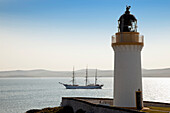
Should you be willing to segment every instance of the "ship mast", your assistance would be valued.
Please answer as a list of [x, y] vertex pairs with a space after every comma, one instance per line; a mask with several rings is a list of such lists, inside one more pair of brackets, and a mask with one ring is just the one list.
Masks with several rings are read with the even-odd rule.
[[85, 84], [87, 87], [88, 77], [88, 67], [86, 67], [86, 84]]
[[96, 68], [95, 79], [95, 86], [97, 83], [97, 70]]
[[73, 76], [72, 83], [74, 87], [75, 84], [75, 78], [74, 67], [73, 68]]

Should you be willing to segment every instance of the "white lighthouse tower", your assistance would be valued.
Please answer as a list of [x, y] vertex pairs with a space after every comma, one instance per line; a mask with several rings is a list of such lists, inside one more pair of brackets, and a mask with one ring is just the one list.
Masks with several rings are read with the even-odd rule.
[[141, 51], [143, 47], [143, 36], [138, 33], [140, 32], [137, 32], [137, 19], [132, 15], [131, 15], [129, 10], [131, 6], [127, 6], [126, 9], [125, 13], [119, 18], [118, 23], [118, 32], [113, 36], [112, 37], [112, 45], [114, 52], [114, 97], [114, 101], [113, 105], [118, 107], [133, 108], [142, 109], [143, 104], [142, 101], [142, 86], [141, 67]]

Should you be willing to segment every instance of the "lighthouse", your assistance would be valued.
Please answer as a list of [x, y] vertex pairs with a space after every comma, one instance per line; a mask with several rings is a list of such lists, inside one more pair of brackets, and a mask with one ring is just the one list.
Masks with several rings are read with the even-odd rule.
[[126, 6], [126, 10], [124, 14], [120, 16], [119, 20], [118, 21], [118, 32], [113, 36], [112, 37], [112, 47], [114, 51], [114, 98], [113, 105], [118, 107], [129, 108], [133, 108], [142, 109], [143, 104], [142, 99], [142, 85], [141, 66], [141, 51], [143, 47], [144, 43], [143, 40], [144, 36], [137, 32], [137, 20], [134, 15], [130, 14], [130, 6]]

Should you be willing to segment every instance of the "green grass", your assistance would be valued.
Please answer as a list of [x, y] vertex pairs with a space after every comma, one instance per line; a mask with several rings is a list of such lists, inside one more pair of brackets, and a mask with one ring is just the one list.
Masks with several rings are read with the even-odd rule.
[[170, 107], [148, 107], [151, 109], [159, 110], [168, 111], [170, 112]]
[[151, 109], [146, 110], [140, 110], [147, 113], [169, 113], [170, 111], [170, 107], [147, 107]]

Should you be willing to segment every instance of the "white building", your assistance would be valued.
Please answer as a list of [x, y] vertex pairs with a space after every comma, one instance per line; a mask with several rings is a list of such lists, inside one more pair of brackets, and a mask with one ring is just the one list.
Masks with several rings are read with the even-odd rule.
[[132, 15], [131, 15], [129, 10], [131, 6], [127, 6], [126, 9], [125, 13], [119, 18], [118, 23], [118, 32], [114, 35], [116, 36], [112, 36], [112, 45], [114, 52], [114, 101], [113, 105], [114, 105], [118, 107], [133, 108], [141, 109], [143, 105], [142, 98], [142, 85], [141, 66], [141, 51], [143, 47], [144, 43], [143, 42], [143, 36], [138, 33], [140, 32], [137, 32], [137, 19]]

